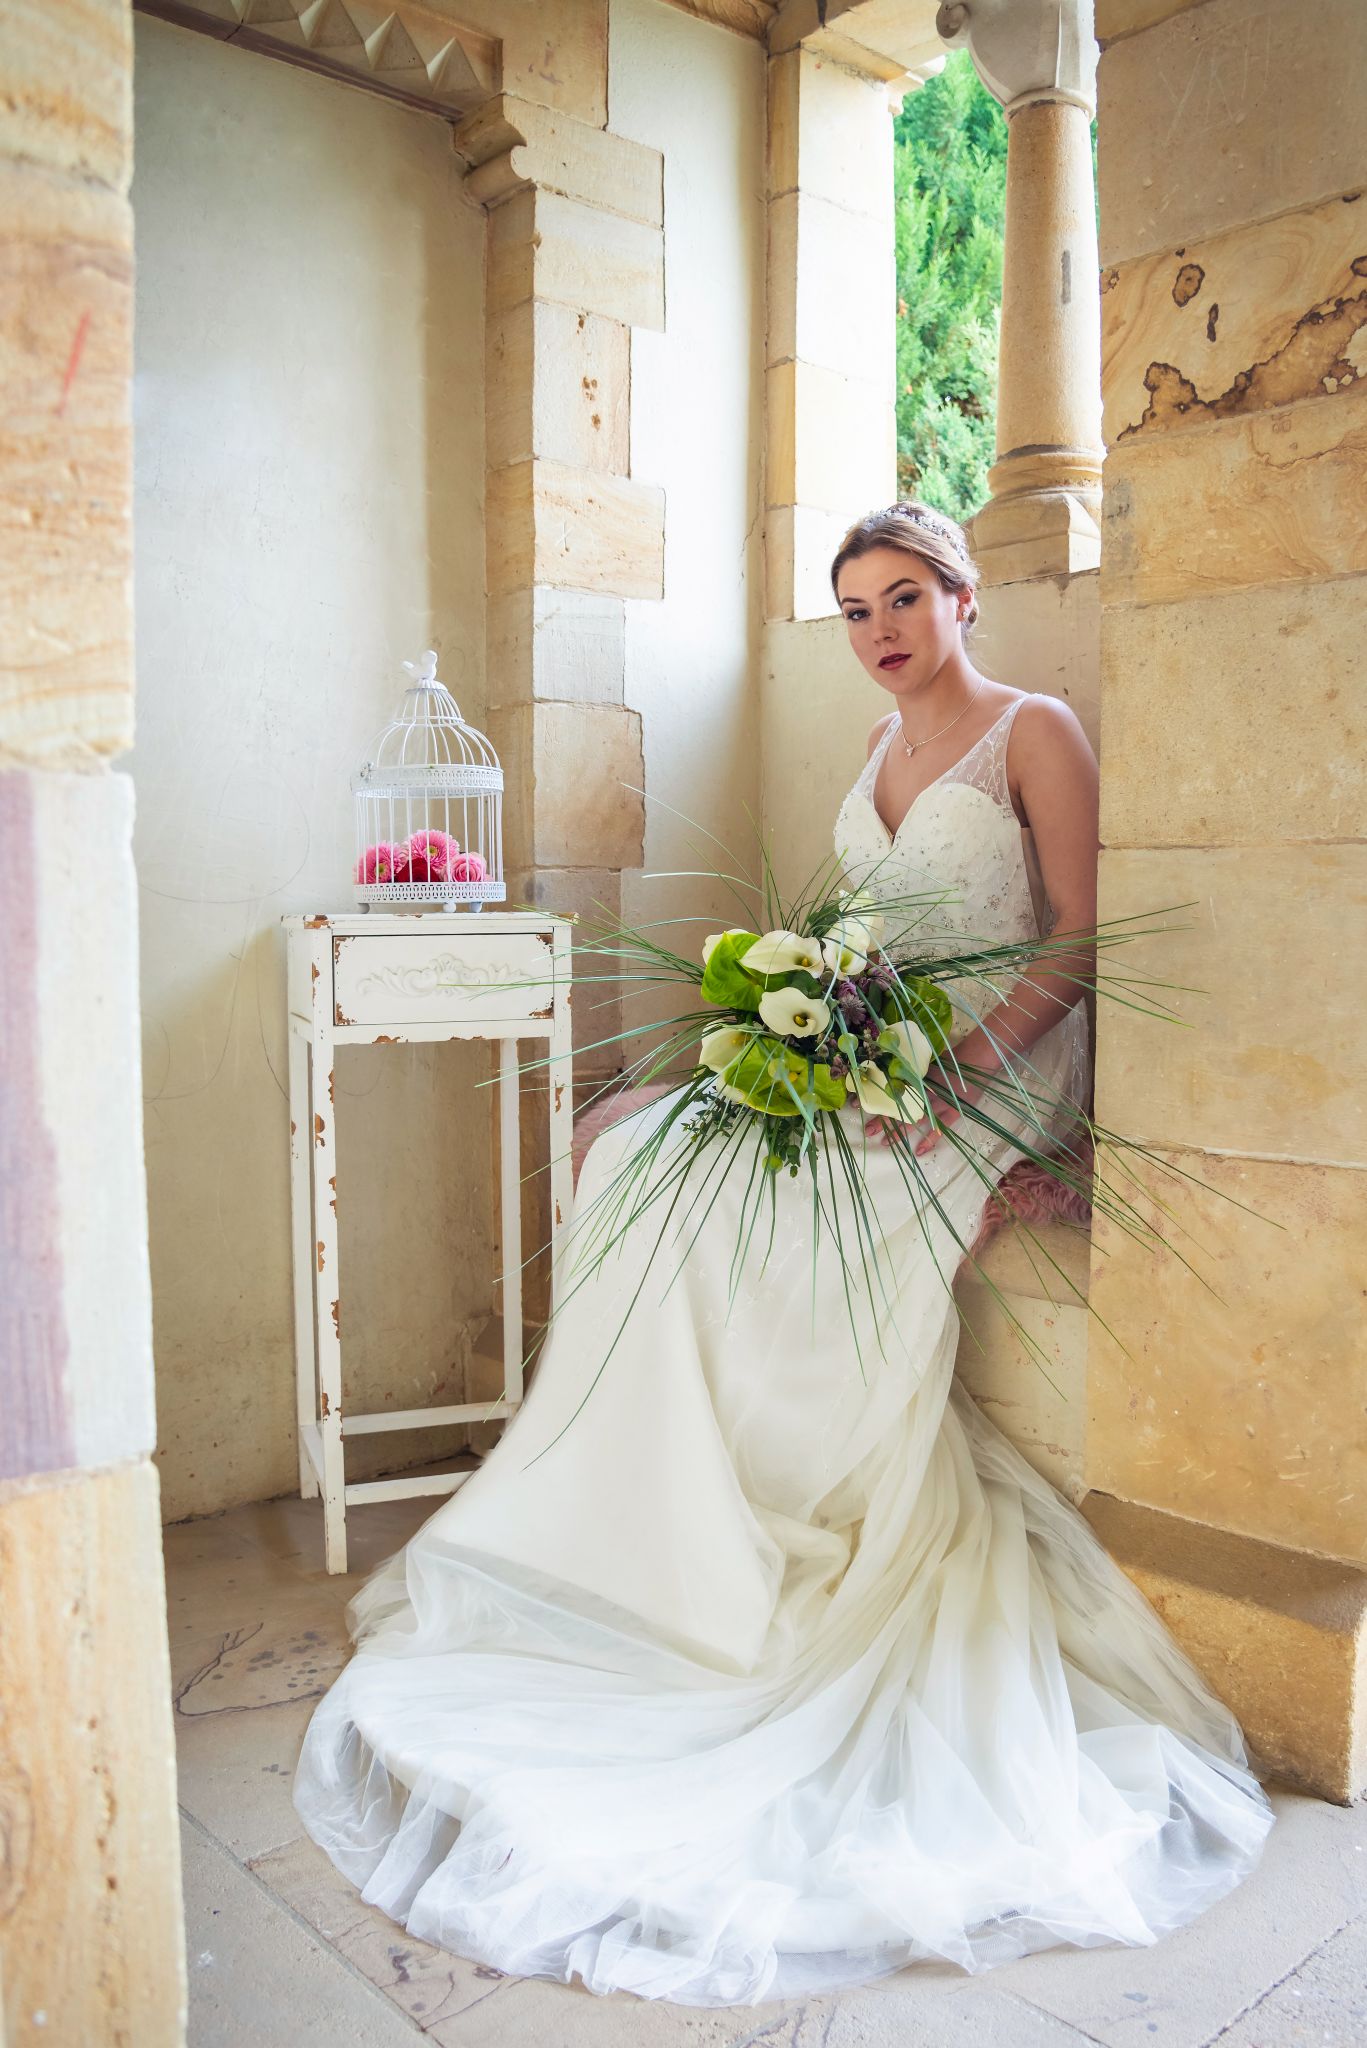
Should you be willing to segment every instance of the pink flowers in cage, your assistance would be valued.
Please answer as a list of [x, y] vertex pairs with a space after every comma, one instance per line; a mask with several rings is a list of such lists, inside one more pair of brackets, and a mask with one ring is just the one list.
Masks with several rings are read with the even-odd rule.
[[367, 885], [485, 881], [488, 867], [479, 853], [462, 852], [458, 841], [449, 834], [432, 828], [413, 833], [404, 843], [378, 842], [367, 847], [356, 864], [355, 881]]

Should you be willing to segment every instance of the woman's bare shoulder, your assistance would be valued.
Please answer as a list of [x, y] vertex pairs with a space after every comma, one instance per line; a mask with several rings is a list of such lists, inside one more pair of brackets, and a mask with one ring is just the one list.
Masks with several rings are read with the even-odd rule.
[[874, 724], [869, 733], [866, 758], [871, 757], [875, 748], [889, 726], [898, 714], [894, 711], [883, 715]]
[[1009, 780], [1013, 795], [1033, 823], [1061, 810], [1080, 815], [1095, 810], [1099, 779], [1098, 761], [1088, 736], [1071, 705], [1044, 692], [1028, 694], [1013, 721], [1008, 763]]
[[1014, 753], [1019, 760], [1036, 760], [1061, 753], [1067, 758], [1088, 758], [1095, 762], [1094, 750], [1076, 713], [1065, 701], [1046, 692], [1027, 692], [1019, 699], [1019, 709], [1013, 723]]

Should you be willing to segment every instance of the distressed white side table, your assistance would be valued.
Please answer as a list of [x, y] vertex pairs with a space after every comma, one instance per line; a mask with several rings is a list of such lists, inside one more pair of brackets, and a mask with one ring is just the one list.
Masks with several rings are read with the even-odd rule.
[[[361, 913], [286, 916], [291, 1172], [299, 1472], [302, 1497], [323, 1496], [325, 1564], [329, 1574], [346, 1571], [346, 1509], [364, 1502], [454, 1491], [468, 1471], [348, 1484], [344, 1473], [344, 1440], [361, 1434], [509, 1417], [523, 1398], [518, 1040], [541, 1040], [548, 1056], [552, 1304], [562, 1228], [569, 1218], [572, 1186], [570, 922], [550, 914], [487, 912], [477, 915]], [[334, 1050], [343, 1044], [375, 1047], [473, 1038], [498, 1041], [504, 1385], [499, 1401], [344, 1416], [341, 1375], [344, 1311], [338, 1249]]]

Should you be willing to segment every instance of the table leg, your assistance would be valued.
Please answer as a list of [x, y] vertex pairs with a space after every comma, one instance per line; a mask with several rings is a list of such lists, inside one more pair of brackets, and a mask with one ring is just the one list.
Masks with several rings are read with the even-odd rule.
[[336, 1198], [335, 1051], [329, 1033], [316, 1022], [312, 1042], [312, 1123], [314, 1186], [318, 1194], [313, 1217], [316, 1236], [314, 1267], [323, 1479], [325, 1566], [328, 1573], [342, 1573], [347, 1569], [343, 1456], [340, 1323], [341, 1305]]
[[499, 1084], [502, 1257], [502, 1304], [504, 1343], [504, 1401], [519, 1404], [523, 1397], [522, 1310], [522, 1259], [518, 1040], [508, 1037], [499, 1040]]
[[312, 1150], [308, 1036], [292, 1019], [288, 1030], [288, 1075], [290, 1130], [290, 1162], [296, 1388], [300, 1492], [303, 1499], [315, 1498], [319, 1489], [316, 1475], [303, 1432], [318, 1421], [317, 1357], [314, 1324], [315, 1302], [311, 1154]]

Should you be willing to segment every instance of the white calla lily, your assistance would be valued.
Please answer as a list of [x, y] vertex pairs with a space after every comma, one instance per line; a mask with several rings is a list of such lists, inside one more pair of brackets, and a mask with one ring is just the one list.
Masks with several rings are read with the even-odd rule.
[[861, 1062], [847, 1077], [847, 1091], [856, 1095], [864, 1115], [885, 1117], [905, 1121], [915, 1121], [921, 1110], [913, 1094], [905, 1094], [900, 1104], [887, 1088], [885, 1076], [876, 1062]]
[[896, 1049], [899, 1056], [915, 1069], [920, 1076], [924, 1077], [934, 1057], [934, 1048], [925, 1033], [912, 1020], [902, 1019], [885, 1028], [898, 1040]]
[[708, 935], [704, 940], [701, 952], [701, 959], [705, 966], [711, 952], [721, 939], [726, 936], [739, 935], [749, 928], [728, 928], [727, 932]]
[[767, 992], [759, 1001], [758, 1010], [761, 1020], [774, 1032], [791, 1037], [819, 1037], [826, 1029], [830, 1020], [830, 1008], [823, 1000], [806, 996], [796, 988], [786, 987]]
[[841, 975], [859, 972], [866, 964], [868, 954], [874, 943], [867, 919], [842, 916], [833, 926], [822, 945], [823, 956], [829, 971]]
[[802, 970], [820, 974], [823, 963], [820, 941], [789, 931], [778, 930], [764, 934], [747, 950], [742, 963], [746, 972], [758, 976], [768, 976]]
[[745, 1052], [751, 1042], [751, 1035], [735, 1027], [720, 1026], [707, 1033], [700, 1042], [699, 1063], [718, 1074]]

